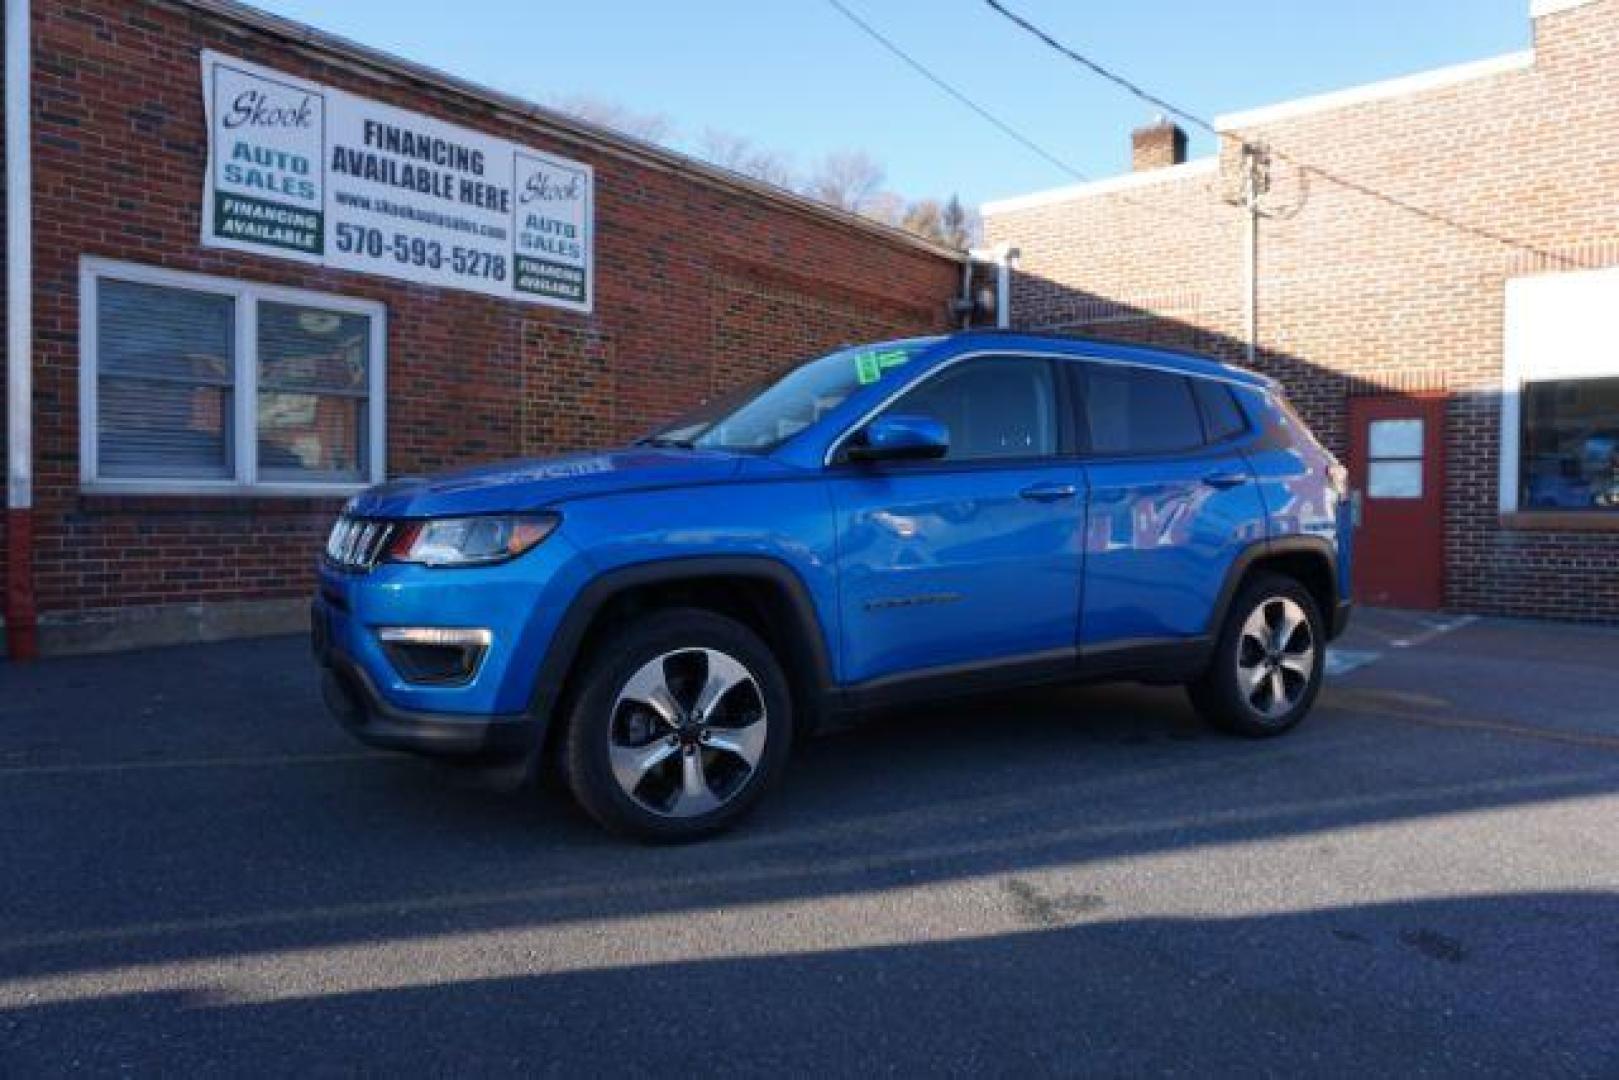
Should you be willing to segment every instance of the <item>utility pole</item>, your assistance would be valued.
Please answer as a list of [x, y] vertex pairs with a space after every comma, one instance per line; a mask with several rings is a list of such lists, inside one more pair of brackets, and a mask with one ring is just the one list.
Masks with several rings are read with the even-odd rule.
[[1266, 147], [1245, 141], [1242, 146], [1242, 199], [1247, 215], [1245, 245], [1245, 285], [1246, 361], [1251, 366], [1256, 362], [1258, 335], [1258, 275], [1260, 200], [1270, 189], [1270, 155]]

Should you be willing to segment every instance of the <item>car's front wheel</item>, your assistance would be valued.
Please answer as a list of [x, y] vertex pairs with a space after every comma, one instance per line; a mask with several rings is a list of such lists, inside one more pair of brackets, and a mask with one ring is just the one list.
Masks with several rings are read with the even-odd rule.
[[781, 771], [792, 741], [791, 698], [783, 672], [768, 647], [747, 626], [708, 611], [681, 608], [650, 614], [599, 640], [568, 710], [562, 757], [567, 784], [582, 808], [609, 829], [648, 840], [675, 841], [699, 838], [730, 826], [753, 806]]
[[1248, 736], [1271, 736], [1290, 730], [1307, 715], [1321, 687], [1325, 669], [1325, 639], [1322, 616], [1311, 593], [1292, 577], [1261, 573], [1243, 585], [1231, 605], [1207, 672], [1187, 689], [1197, 712], [1219, 727]]

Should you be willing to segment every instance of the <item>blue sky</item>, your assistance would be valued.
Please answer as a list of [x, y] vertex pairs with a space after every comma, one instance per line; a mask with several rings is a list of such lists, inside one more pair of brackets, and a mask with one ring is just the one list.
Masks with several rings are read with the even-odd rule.
[[[542, 103], [581, 93], [672, 119], [678, 138], [695, 141], [707, 127], [735, 133], [785, 153], [800, 168], [839, 148], [865, 150], [885, 165], [889, 187], [911, 197], [956, 192], [972, 204], [1072, 182], [907, 69], [821, 0], [592, 0], [586, 3], [526, 0], [253, 0], [263, 8]], [[1207, 116], [1525, 48], [1530, 37], [1527, 0], [1125, 0], [1007, 0], [1010, 7], [1163, 96]], [[1128, 130], [1151, 118], [1151, 109], [1048, 51], [975, 0], [845, 0], [849, 7], [973, 98], [1088, 175], [1109, 176], [1128, 166]], [[1193, 137], [1193, 155], [1208, 151], [1212, 140]]]

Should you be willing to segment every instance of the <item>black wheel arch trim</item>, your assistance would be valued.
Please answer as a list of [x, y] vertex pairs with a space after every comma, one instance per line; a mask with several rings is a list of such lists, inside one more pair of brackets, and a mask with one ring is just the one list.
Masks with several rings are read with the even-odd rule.
[[[807, 586], [797, 572], [781, 560], [768, 556], [682, 556], [629, 564], [604, 571], [589, 581], [576, 595], [563, 616], [544, 656], [530, 701], [530, 713], [548, 718], [558, 705], [589, 628], [606, 605], [627, 590], [647, 586], [716, 578], [741, 578], [765, 581], [780, 588], [789, 603], [794, 633], [805, 647], [813, 685], [807, 688], [816, 707], [821, 708], [834, 681], [828, 644]], [[792, 667], [793, 657], [782, 657], [783, 666]]]
[[1338, 557], [1335, 545], [1325, 537], [1303, 534], [1254, 541], [1240, 552], [1228, 570], [1206, 630], [1211, 639], [1217, 638], [1243, 580], [1255, 565], [1268, 559], [1295, 554], [1318, 556], [1324, 561], [1330, 593], [1328, 606], [1320, 613], [1327, 626], [1329, 638], [1337, 637], [1347, 624], [1349, 601], [1339, 593]]

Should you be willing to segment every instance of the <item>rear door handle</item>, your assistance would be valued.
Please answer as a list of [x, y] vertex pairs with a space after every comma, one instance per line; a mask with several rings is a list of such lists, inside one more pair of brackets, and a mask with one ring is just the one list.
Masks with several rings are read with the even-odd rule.
[[1021, 498], [1041, 502], [1052, 502], [1075, 497], [1078, 492], [1077, 486], [1072, 484], [1050, 483], [1044, 483], [1028, 486], [1020, 492]]
[[1250, 478], [1246, 473], [1238, 472], [1216, 472], [1203, 477], [1203, 483], [1213, 488], [1220, 489], [1229, 489], [1248, 482]]

